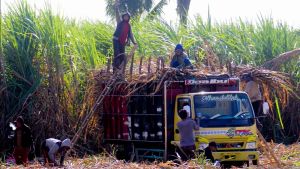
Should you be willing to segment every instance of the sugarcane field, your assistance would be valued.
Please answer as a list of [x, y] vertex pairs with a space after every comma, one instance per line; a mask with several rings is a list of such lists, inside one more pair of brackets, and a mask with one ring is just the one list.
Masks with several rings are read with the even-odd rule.
[[177, 169], [194, 168], [216, 169], [238, 168], [283, 169], [300, 168], [300, 23], [295, 13], [300, 3], [295, 0], [278, 1], [264, 0], [241, 1], [207, 0], [78, 0], [0, 0], [0, 168], [16, 169], [25, 168], [114, 168]]

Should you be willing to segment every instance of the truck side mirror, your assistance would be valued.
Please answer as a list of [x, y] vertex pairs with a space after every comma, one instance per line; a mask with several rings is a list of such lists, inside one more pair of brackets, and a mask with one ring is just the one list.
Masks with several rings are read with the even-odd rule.
[[175, 129], [175, 133], [178, 134], [179, 134], [179, 130], [177, 129]]

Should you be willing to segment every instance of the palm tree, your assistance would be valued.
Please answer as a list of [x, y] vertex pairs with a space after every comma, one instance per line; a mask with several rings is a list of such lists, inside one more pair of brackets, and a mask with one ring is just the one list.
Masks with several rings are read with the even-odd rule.
[[185, 27], [187, 23], [187, 18], [190, 4], [191, 0], [177, 0], [177, 14], [178, 14], [180, 19], [180, 23], [184, 25]]
[[119, 1], [119, 8], [121, 13], [123, 13], [127, 11], [127, 8], [133, 17], [140, 16], [143, 14], [152, 15], [159, 15], [163, 12], [162, 11], [163, 6], [167, 4], [167, 0], [160, 0], [158, 3], [154, 4], [154, 0], [106, 0], [106, 12], [109, 17], [114, 18], [116, 17], [115, 6], [116, 1]]

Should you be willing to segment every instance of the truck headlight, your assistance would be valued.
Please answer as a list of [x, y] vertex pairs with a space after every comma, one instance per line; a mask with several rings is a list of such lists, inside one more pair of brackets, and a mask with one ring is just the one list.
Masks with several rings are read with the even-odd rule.
[[208, 144], [206, 143], [200, 143], [199, 145], [199, 149], [202, 150], [204, 150], [207, 146], [208, 148]]
[[246, 145], [246, 149], [255, 149], [256, 147], [256, 142], [248, 142]]

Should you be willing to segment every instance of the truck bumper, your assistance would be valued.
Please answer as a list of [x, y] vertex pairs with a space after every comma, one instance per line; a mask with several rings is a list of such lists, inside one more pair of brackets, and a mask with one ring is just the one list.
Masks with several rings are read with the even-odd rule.
[[257, 151], [228, 151], [226, 152], [213, 152], [213, 155], [216, 160], [221, 160], [219, 161], [224, 162], [229, 161], [227, 162], [234, 161], [248, 161], [249, 159], [256, 160], [258, 161], [259, 157], [259, 152]]

